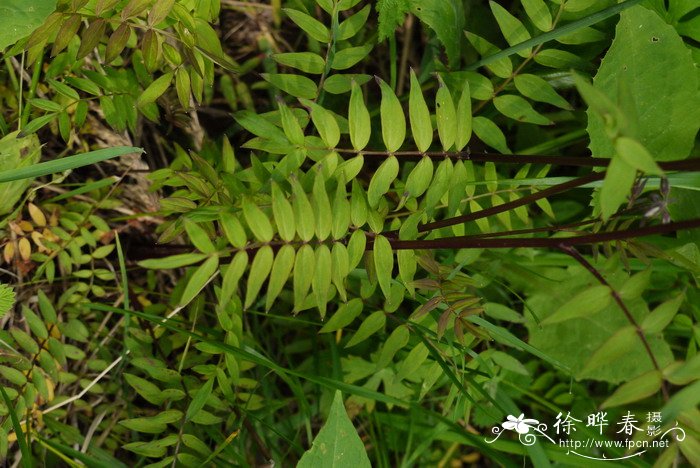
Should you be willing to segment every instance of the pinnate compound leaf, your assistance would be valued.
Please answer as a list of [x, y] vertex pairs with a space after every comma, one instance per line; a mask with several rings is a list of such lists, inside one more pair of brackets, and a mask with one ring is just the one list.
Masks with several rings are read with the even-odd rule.
[[[689, 49], [671, 25], [665, 23], [659, 15], [647, 8], [637, 5], [622, 12], [616, 28], [616, 36], [594, 79], [594, 87], [603, 93], [613, 102], [618, 102], [624, 115], [637, 116], [634, 133], [624, 135], [638, 140], [657, 161], [684, 159], [688, 156], [695, 142], [695, 136], [700, 126], [700, 95], [698, 91], [698, 75]], [[588, 113], [589, 120], [588, 131], [591, 141], [590, 147], [595, 157], [610, 157], [613, 153], [613, 143], [607, 136], [603, 117], [593, 109], [589, 108]], [[627, 89], [622, 89], [629, 98], [621, 99], [621, 83], [625, 83]]]
[[311, 447], [302, 457], [296, 468], [338, 467], [370, 468], [371, 465], [363, 444], [345, 409], [341, 392], [336, 390], [329, 414], [328, 419], [315, 438]]

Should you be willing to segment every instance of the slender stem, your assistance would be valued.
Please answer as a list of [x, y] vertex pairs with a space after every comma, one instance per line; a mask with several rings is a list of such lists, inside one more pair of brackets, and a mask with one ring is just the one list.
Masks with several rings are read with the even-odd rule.
[[[654, 368], [658, 373], [662, 371], [648, 341], [641, 327], [628, 308], [617, 291], [613, 288], [601, 273], [583, 256], [573, 247], [562, 245], [560, 248], [563, 252], [569, 255], [585, 268], [603, 285], [608, 287], [611, 291], [613, 298], [624, 314], [629, 323], [634, 327], [635, 331], [643, 345], [647, 354], [651, 361]], [[668, 390], [664, 381], [661, 388], [665, 401], [669, 399]]]
[[[475, 238], [471, 236], [457, 236], [426, 240], [402, 240], [388, 237], [393, 250], [422, 249], [453, 249], [476, 248], [512, 248], [523, 247], [546, 248], [556, 248], [569, 247], [577, 245], [586, 245], [655, 235], [668, 234], [676, 231], [700, 228], [700, 217], [689, 220], [623, 230], [585, 234], [564, 238]], [[373, 236], [368, 236], [368, 249], [372, 249]]]

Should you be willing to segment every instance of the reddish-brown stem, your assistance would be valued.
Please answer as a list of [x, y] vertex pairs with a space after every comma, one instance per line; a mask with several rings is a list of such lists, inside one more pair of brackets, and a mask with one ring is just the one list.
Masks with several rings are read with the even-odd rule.
[[[612, 297], [624, 314], [629, 323], [633, 326], [649, 357], [655, 370], [660, 373], [661, 369], [648, 341], [641, 327], [623, 301], [618, 292], [614, 289], [600, 272], [583, 256], [574, 248], [570, 246], [561, 245], [559, 249], [573, 258], [586, 269], [603, 285], [608, 287], [611, 291]], [[669, 399], [668, 389], [663, 381], [661, 389], [665, 400]]]

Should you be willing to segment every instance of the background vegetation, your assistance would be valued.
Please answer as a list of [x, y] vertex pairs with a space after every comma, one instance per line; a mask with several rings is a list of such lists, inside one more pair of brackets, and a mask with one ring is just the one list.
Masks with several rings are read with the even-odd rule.
[[[0, 270], [0, 457], [9, 466], [318, 466], [605, 465], [665, 466], [700, 465], [700, 293], [700, 162], [698, 158], [700, 9], [693, 0], [527, 0], [497, 3], [477, 0], [273, 0], [268, 3], [222, 0], [3, 0], [0, 11], [0, 222], [3, 263]], [[630, 411], [642, 423], [635, 440], [650, 439], [644, 415], [659, 411], [662, 431], [679, 426], [686, 438], [627, 461], [594, 461], [542, 440], [526, 446], [513, 431], [488, 444], [508, 415], [523, 415], [551, 425], [562, 413], [580, 417], [605, 410], [612, 427], [602, 434], [582, 425], [569, 439], [621, 440], [613, 424]], [[586, 451], [589, 456], [621, 459], [634, 451], [613, 447]]]

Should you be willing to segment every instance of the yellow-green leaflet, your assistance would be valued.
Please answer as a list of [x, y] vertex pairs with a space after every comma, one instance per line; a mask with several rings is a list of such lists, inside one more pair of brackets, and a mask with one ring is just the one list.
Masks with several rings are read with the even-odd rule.
[[455, 141], [457, 129], [456, 112], [453, 100], [450, 91], [444, 83], [440, 80], [440, 86], [436, 94], [436, 119], [439, 139], [445, 152], [452, 147]]
[[[17, 133], [13, 133], [6, 136], [0, 140], [0, 173], [11, 170], [29, 166], [38, 162], [41, 156], [41, 149], [37, 135], [32, 135], [18, 138]], [[0, 215], [10, 212], [32, 182], [32, 179], [26, 179], [0, 183]]]
[[354, 149], [359, 150], [363, 150], [369, 141], [371, 130], [370, 116], [365, 104], [362, 91], [355, 81], [353, 81], [348, 114], [348, 122], [351, 141]]
[[315, 260], [316, 264], [314, 271], [312, 282], [312, 288], [319, 311], [322, 319], [325, 317], [327, 304], [331, 287], [332, 271], [332, 263], [330, 250], [325, 244], [321, 244], [316, 250]]
[[289, 244], [285, 244], [278, 251], [273, 264], [267, 289], [266, 305], [265, 306], [266, 310], [269, 310], [277, 297], [282, 290], [291, 273], [294, 264], [295, 252], [293, 247]]
[[433, 129], [429, 110], [425, 100], [419, 83], [412, 69], [410, 75], [409, 113], [412, 134], [417, 147], [419, 151], [424, 152], [428, 150], [432, 142], [433, 136]]
[[249, 273], [244, 306], [247, 310], [251, 306], [257, 297], [263, 283], [268, 276], [272, 267], [273, 259], [273, 253], [272, 248], [268, 245], [264, 245], [259, 249], [254, 258]]
[[375, 239], [373, 249], [373, 254], [377, 277], [378, 282], [382, 291], [387, 299], [390, 295], [391, 280], [392, 278], [394, 261], [392, 248], [387, 238], [379, 234]]
[[457, 129], [455, 142], [456, 150], [461, 152], [468, 143], [471, 137], [472, 131], [472, 111], [470, 89], [469, 81], [465, 79], [462, 91], [457, 108]]
[[377, 81], [380, 85], [382, 98], [381, 97], [380, 111], [383, 141], [387, 150], [392, 153], [396, 151], [400, 148], [404, 141], [406, 133], [406, 125], [404, 113], [401, 105], [393, 90], [382, 80], [377, 77]]
[[393, 155], [391, 155], [382, 163], [375, 173], [370, 182], [369, 187], [367, 192], [368, 202], [371, 208], [375, 208], [378, 204], [381, 198], [389, 189], [392, 183], [397, 177], [399, 170], [399, 163], [397, 158]]

